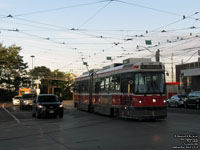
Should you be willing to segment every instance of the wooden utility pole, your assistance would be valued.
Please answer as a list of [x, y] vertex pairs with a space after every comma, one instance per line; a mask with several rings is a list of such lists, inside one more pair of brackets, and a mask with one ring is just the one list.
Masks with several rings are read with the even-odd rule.
[[174, 82], [173, 77], [174, 77], [173, 66], [173, 52], [171, 55], [171, 70], [172, 78], [172, 82]]

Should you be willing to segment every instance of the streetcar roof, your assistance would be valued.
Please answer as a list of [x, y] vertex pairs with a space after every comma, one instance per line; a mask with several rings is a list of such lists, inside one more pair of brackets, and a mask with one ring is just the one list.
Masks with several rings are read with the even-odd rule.
[[[162, 69], [162, 70], [164, 69], [162, 63], [160, 62], [136, 62], [138, 63], [133, 63], [125, 64], [118, 66], [106, 69], [104, 69], [98, 70], [93, 72], [95, 76], [106, 74], [106, 75], [110, 73], [114, 73], [113, 74], [117, 72], [120, 73], [125, 72], [129, 72], [134, 70], [141, 71], [142, 71], [142, 69], [139, 67], [144, 66], [157, 66], [155, 65], [162, 67], [160, 68], [156, 68], [153, 70], [157, 69], [156, 70]], [[76, 80], [77, 80], [89, 77], [89, 73], [86, 73], [76, 78]], [[150, 69], [150, 71], [153, 71], [152, 68], [143, 68], [144, 71], [144, 69]]]

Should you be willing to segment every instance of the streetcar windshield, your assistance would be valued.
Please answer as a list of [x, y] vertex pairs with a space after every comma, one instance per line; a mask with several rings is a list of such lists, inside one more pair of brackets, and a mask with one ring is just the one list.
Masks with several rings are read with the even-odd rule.
[[165, 83], [164, 73], [158, 72], [160, 73], [156, 72], [151, 72], [153, 73], [137, 73], [135, 76], [135, 93], [138, 94], [161, 94], [165, 92], [165, 85], [164, 87]]

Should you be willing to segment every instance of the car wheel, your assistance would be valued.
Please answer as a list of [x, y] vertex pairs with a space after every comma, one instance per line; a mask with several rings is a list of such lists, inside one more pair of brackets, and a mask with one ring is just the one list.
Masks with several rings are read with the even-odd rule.
[[175, 103], [175, 107], [178, 108], [178, 103]]
[[63, 118], [63, 112], [60, 112], [59, 114], [59, 118]]
[[33, 117], [37, 116], [36, 115], [33, 111], [32, 116]]
[[196, 103], [196, 109], [200, 109], [200, 104], [198, 103]]
[[187, 103], [184, 103], [184, 108], [187, 108]]
[[36, 114], [36, 118], [40, 118], [40, 114], [38, 110], [37, 109], [35, 116]]

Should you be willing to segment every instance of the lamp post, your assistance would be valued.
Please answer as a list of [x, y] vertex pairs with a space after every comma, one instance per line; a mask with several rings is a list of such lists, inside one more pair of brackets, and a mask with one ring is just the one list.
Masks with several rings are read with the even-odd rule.
[[[32, 55], [30, 56], [32, 59], [32, 72], [33, 70], [33, 58], [36, 56]], [[32, 78], [31, 85], [33, 89], [33, 76]]]
[[35, 56], [33, 55], [31, 56], [30, 56], [32, 59], [32, 71], [33, 69], [33, 59]]

